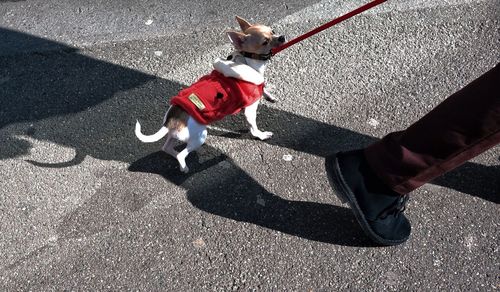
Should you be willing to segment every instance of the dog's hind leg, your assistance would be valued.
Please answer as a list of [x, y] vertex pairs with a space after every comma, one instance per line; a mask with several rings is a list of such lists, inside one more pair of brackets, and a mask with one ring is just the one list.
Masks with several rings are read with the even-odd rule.
[[191, 118], [188, 121], [189, 137], [186, 148], [178, 153], [176, 157], [180, 165], [181, 171], [185, 173], [189, 172], [189, 169], [185, 161], [186, 158], [190, 152], [194, 151], [204, 144], [205, 140], [206, 140], [207, 134], [206, 126], [198, 123]]
[[174, 140], [172, 139], [172, 135], [173, 134], [169, 133], [163, 146], [162, 145], [162, 150], [166, 153], [176, 158], [179, 153], [174, 149]]

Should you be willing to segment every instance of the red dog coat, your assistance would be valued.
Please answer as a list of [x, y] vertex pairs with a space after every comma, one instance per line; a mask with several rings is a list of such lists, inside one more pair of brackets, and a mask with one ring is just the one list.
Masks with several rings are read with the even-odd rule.
[[214, 69], [210, 74], [204, 76], [189, 87], [180, 91], [179, 94], [171, 99], [170, 104], [179, 106], [184, 110], [198, 122], [205, 125], [220, 120], [228, 115], [237, 113], [242, 109], [252, 104], [261, 98], [263, 94], [264, 83], [258, 85], [242, 80], [231, 77], [227, 77]]

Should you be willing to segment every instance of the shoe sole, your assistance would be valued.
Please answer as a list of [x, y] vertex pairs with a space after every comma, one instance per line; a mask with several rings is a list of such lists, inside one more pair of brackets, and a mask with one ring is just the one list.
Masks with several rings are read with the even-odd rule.
[[408, 240], [408, 237], [400, 240], [393, 240], [385, 239], [376, 234], [369, 224], [358, 204], [355, 196], [343, 177], [338, 162], [337, 156], [338, 152], [333, 155], [325, 158], [325, 165], [329, 182], [333, 190], [335, 195], [339, 198], [342, 203], [347, 203], [350, 207], [362, 229], [368, 237], [378, 244], [390, 246], [394, 245], [398, 245]]

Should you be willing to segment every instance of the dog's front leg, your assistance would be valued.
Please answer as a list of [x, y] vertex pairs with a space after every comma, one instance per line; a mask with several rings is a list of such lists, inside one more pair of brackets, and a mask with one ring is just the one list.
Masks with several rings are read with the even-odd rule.
[[269, 139], [273, 134], [272, 132], [263, 132], [258, 129], [256, 121], [257, 111], [259, 101], [256, 101], [256, 102], [249, 106], [245, 108], [244, 113], [245, 117], [250, 129], [250, 131], [253, 136], [263, 140]]
[[263, 91], [263, 96], [266, 100], [270, 102], [274, 103], [278, 100], [275, 97], [264, 88]]

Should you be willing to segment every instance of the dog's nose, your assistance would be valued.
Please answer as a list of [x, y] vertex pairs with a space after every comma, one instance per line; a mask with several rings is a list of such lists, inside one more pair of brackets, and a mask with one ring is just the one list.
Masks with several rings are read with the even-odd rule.
[[282, 43], [286, 42], [284, 41], [286, 40], [284, 35], [282, 35], [278, 37], [278, 41]]

